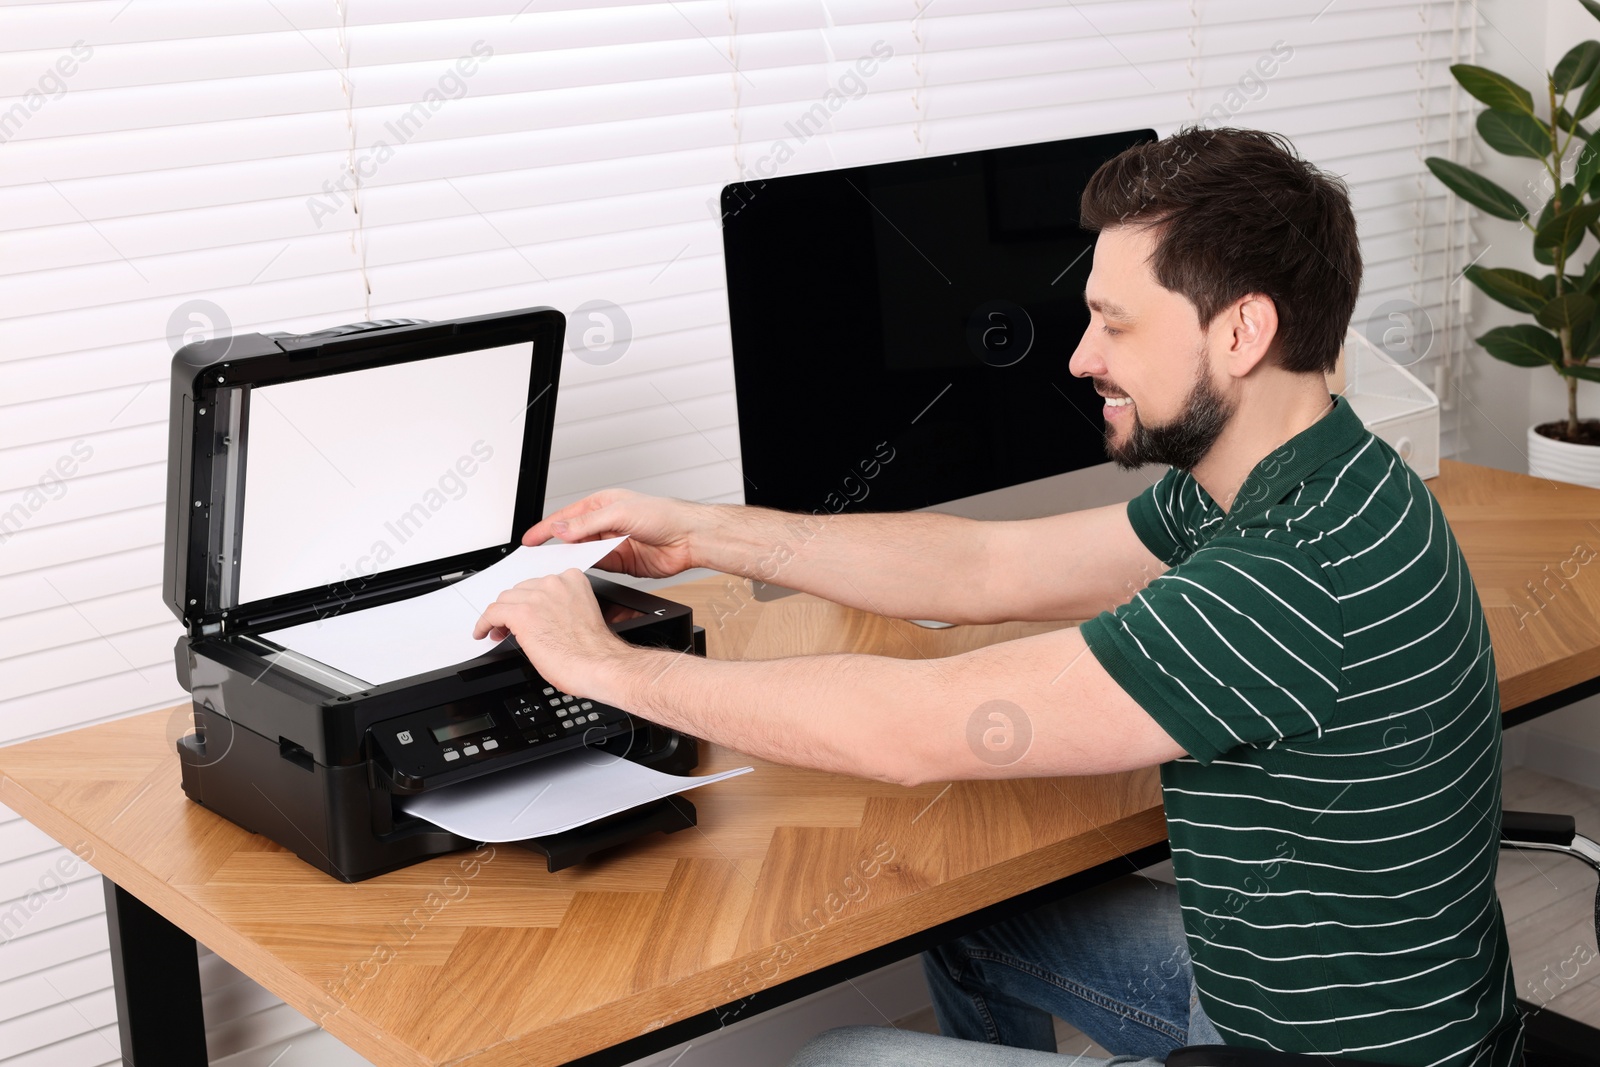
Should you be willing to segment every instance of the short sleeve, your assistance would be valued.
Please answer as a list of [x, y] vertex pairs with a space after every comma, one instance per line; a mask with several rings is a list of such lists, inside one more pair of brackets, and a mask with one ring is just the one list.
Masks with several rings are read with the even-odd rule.
[[1156, 483], [1132, 498], [1128, 503], [1127, 512], [1132, 527], [1145, 546], [1166, 565], [1172, 566], [1188, 555], [1191, 549], [1184, 539], [1186, 524], [1182, 515], [1182, 502], [1190, 497], [1182, 491], [1188, 473], [1172, 467]]
[[1342, 611], [1316, 559], [1289, 546], [1247, 536], [1215, 537], [1199, 551], [1153, 580], [1127, 604], [1083, 622], [1079, 631], [1103, 668], [1190, 755], [1204, 764], [1242, 745], [1270, 745], [1289, 738], [1319, 737], [1333, 715], [1340, 687], [1343, 644]]

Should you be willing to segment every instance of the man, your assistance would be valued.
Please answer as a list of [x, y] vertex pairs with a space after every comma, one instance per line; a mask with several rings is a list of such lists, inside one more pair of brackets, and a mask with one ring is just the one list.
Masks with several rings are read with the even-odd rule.
[[[576, 571], [509, 589], [479, 620], [478, 635], [512, 633], [550, 682], [761, 758], [909, 784], [962, 778], [1094, 774], [1159, 764], [1177, 887], [1125, 880], [962, 939], [924, 957], [938, 1017], [946, 1038], [869, 1027], [830, 1032], [806, 1047], [798, 1063], [1041, 1065], [1054, 1049], [1050, 1015], [1066, 1018], [1117, 1055], [1158, 1059], [1182, 1044], [1212, 1042], [1332, 1054], [1390, 1064], [1510, 1067], [1521, 1055], [1505, 927], [1494, 890], [1500, 773], [1499, 705], [1493, 656], [1475, 587], [1435, 499], [1405, 463], [1326, 388], [1359, 288], [1362, 261], [1345, 186], [1300, 160], [1283, 140], [1257, 131], [1192, 129], [1124, 152], [1095, 174], [1081, 200], [1082, 225], [1099, 233], [1085, 296], [1092, 317], [1069, 367], [1106, 397], [1106, 450], [1123, 467], [1165, 462], [1173, 469], [1129, 503], [1025, 522], [984, 523], [931, 514], [837, 515], [804, 543], [791, 543], [783, 514], [603, 492], [556, 512], [527, 532], [526, 543], [631, 535], [601, 566], [649, 577], [701, 566], [748, 576], [780, 546], [782, 584], [889, 616], [951, 620], [1087, 619], [1082, 625], [934, 661], [842, 655], [759, 662], [710, 662], [627, 646], [605, 628], [587, 581]], [[1020, 706], [1032, 725], [1031, 747], [1005, 767], [974, 758], [965, 733], [971, 711], [992, 699]]]

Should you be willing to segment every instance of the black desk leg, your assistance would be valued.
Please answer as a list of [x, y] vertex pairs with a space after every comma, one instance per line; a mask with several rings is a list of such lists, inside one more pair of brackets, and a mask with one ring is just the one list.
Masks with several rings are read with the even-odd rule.
[[103, 879], [122, 1055], [124, 1067], [205, 1067], [207, 1060], [196, 942], [184, 932], [107, 878]]

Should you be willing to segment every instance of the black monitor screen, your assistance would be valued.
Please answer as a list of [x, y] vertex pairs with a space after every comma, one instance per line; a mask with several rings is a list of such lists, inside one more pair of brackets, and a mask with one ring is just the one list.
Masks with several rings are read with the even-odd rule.
[[1101, 405], [1090, 380], [1072, 377], [1067, 363], [1089, 321], [1083, 297], [1095, 237], [1077, 227], [1079, 197], [1100, 164], [1133, 144], [1156, 139], [1153, 130], [1143, 130], [733, 184], [722, 193], [723, 229], [746, 502], [802, 512], [919, 508], [1106, 462]]

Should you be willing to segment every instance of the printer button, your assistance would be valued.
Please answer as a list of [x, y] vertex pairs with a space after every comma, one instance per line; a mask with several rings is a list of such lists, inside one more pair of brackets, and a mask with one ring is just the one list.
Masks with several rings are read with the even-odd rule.
[[590, 712], [587, 717], [587, 721], [596, 721], [600, 717], [598, 712]]
[[563, 703], [570, 703], [574, 702], [576, 698], [571, 695], [563, 695], [561, 699]]
[[563, 722], [563, 726], [567, 728], [571, 728], [577, 720], [575, 719], [564, 719]]
[[580, 710], [589, 711], [593, 709], [593, 704], [589, 701], [584, 701], [580, 706]]
[[549, 700], [549, 706], [553, 708], [558, 708], [562, 706], [562, 701], [559, 699], [554, 699]]
[[555, 695], [556, 691], [553, 687], [545, 687], [543, 690], [543, 695], [547, 697]]
[[570, 714], [569, 709], [564, 707], [557, 709], [556, 714], [559, 718], [565, 718]]
[[468, 756], [475, 755], [480, 751], [477, 745], [469, 744], [463, 746], [463, 753]]
[[444, 759], [447, 761], [457, 761], [460, 757], [460, 753], [452, 749], [446, 749], [444, 752]]
[[499, 741], [492, 739], [490, 739], [483, 742], [482, 748], [486, 751], [491, 751], [497, 749], [499, 746]]
[[409, 745], [414, 741], [410, 731], [400, 731], [397, 735], [398, 742], [403, 745]]

